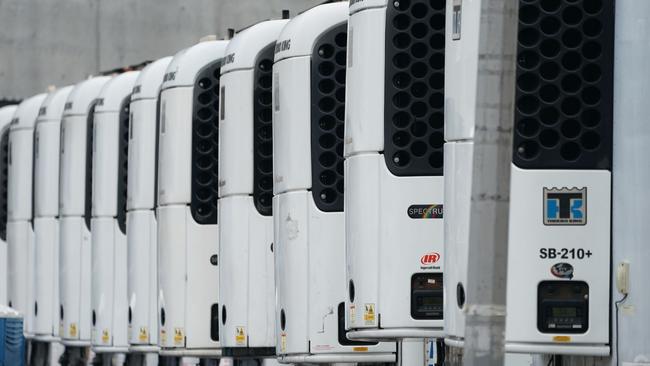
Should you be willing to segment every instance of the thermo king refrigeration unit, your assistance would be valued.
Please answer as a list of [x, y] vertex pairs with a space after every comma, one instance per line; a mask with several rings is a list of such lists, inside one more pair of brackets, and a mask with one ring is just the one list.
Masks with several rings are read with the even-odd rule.
[[[612, 158], [614, 3], [595, 1], [574, 2], [541, 0], [537, 2], [519, 1], [514, 116], [513, 161], [511, 175], [506, 336], [507, 352], [590, 355], [609, 355], [611, 178]], [[448, 249], [447, 268], [453, 268], [447, 275], [446, 344], [462, 347], [464, 338], [464, 307], [467, 272], [473, 143], [475, 120], [480, 3], [449, 4], [448, 23], [456, 25], [448, 38], [447, 117], [445, 164], [448, 191], [447, 232]]]
[[220, 90], [219, 161], [219, 251], [221, 322], [220, 341], [226, 355], [238, 357], [261, 357], [275, 355], [275, 296], [272, 204], [272, 111], [271, 107], [272, 91], [272, 72], [275, 42], [287, 20], [272, 20], [256, 24], [238, 33], [227, 46], [224, 64], [221, 68]]
[[95, 101], [104, 85], [109, 81], [110, 77], [103, 76], [91, 78], [76, 85], [70, 94], [65, 105], [61, 124], [59, 193], [60, 281], [59, 331], [62, 343], [67, 346], [91, 346], [91, 322], [92, 318], [91, 299], [91, 211], [92, 137]]
[[347, 268], [347, 312], [346, 325], [353, 339], [436, 338], [443, 334], [443, 194], [443, 125], [445, 46], [445, 0], [352, 1], [350, 8], [347, 109], [345, 139], [345, 157], [346, 191], [345, 195]]
[[217, 216], [219, 77], [227, 41], [218, 41], [210, 37], [195, 45], [177, 53], [166, 70], [161, 93], [158, 174], [158, 193], [159, 295], [160, 340], [161, 354], [210, 357], [220, 355], [219, 330], [219, 289], [218, 254], [219, 250]]
[[609, 355], [611, 190], [613, 110], [614, 26], [614, 1], [542, 1], [535, 3], [520, 1], [517, 47], [515, 118], [511, 183], [507, 295], [506, 350], [512, 352]]
[[92, 138], [91, 161], [91, 228], [92, 258], [91, 271], [92, 347], [94, 352], [107, 354], [124, 353], [128, 352], [128, 303], [127, 280], [126, 202], [129, 125], [131, 93], [140, 71], [128, 71], [114, 77], [105, 84], [95, 102], [92, 134], [87, 134]]
[[7, 305], [7, 263], [8, 259], [7, 240], [7, 218], [8, 162], [8, 154], [9, 124], [17, 108], [17, 105], [10, 105], [0, 108], [0, 264], [2, 264], [0, 267], [0, 305]]
[[59, 171], [60, 129], [64, 106], [73, 86], [69, 86], [50, 92], [40, 108], [34, 131], [33, 217], [35, 260], [34, 293], [35, 298], [34, 327], [35, 339], [39, 341], [56, 341], [59, 337], [59, 225], [58, 221], [59, 197]]
[[276, 314], [276, 350], [281, 362], [318, 363], [341, 362], [391, 362], [395, 360], [395, 344], [352, 341], [347, 338], [345, 327], [345, 269], [343, 195], [343, 147], [347, 28], [347, 1], [316, 6], [292, 19], [281, 32], [275, 47], [275, 63], [273, 67], [273, 208], [277, 303]]
[[150, 64], [142, 70], [134, 86], [131, 98], [131, 125], [129, 129], [128, 156], [127, 212], [128, 291], [129, 301], [129, 341], [132, 352], [147, 353], [158, 352], [158, 269], [157, 220], [155, 214], [156, 177], [159, 94], [165, 71], [172, 57], [165, 57]]
[[34, 128], [40, 108], [47, 94], [40, 94], [29, 98], [20, 103], [9, 126], [8, 155], [7, 229], [8, 261], [7, 265], [8, 273], [8, 305], [24, 315], [24, 329], [26, 338], [33, 338], [33, 328], [34, 314], [37, 310], [34, 301], [34, 235], [32, 223], [33, 173], [33, 146]]

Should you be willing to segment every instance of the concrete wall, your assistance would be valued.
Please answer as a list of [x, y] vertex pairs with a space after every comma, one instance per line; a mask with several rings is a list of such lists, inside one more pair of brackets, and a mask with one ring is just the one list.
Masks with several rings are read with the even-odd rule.
[[0, 99], [11, 98], [23, 98], [44, 91], [49, 84], [61, 86], [75, 83], [91, 74], [169, 55], [196, 42], [202, 35], [211, 34], [226, 35], [228, 27], [238, 29], [261, 20], [280, 17], [282, 9], [290, 9], [291, 15], [322, 2], [322, 0], [0, 0]]

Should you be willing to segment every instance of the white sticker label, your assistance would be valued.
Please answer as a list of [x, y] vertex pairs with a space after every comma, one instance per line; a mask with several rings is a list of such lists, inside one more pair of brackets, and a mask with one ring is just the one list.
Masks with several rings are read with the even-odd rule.
[[348, 64], [348, 68], [351, 68], [353, 65], [353, 47], [354, 35], [354, 31], [353, 27], [349, 27], [348, 34], [347, 56]]
[[452, 40], [461, 40], [461, 29], [462, 7], [462, 0], [454, 0], [453, 4], [452, 13]]
[[274, 111], [279, 113], [280, 109], [280, 101], [279, 88], [280, 90], [279, 81], [279, 72], [278, 74], [277, 72], [273, 74], [273, 85]]

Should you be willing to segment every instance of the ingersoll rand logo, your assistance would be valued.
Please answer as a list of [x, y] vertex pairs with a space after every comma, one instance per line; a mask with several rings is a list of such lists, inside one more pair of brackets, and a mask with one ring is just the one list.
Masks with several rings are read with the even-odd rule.
[[440, 266], [436, 264], [440, 261], [441, 257], [440, 253], [434, 252], [430, 252], [421, 256], [420, 259], [421, 269], [440, 269]]
[[587, 197], [587, 187], [579, 188], [574, 187], [570, 189], [565, 187], [560, 189], [554, 187], [549, 188], [543, 187], [543, 203], [544, 207], [543, 218], [543, 224], [548, 226], [557, 225], [586, 225], [587, 215], [586, 207]]

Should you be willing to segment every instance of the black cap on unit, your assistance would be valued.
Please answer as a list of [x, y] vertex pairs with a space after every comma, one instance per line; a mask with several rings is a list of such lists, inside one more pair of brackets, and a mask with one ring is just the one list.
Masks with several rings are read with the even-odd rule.
[[286, 9], [285, 9], [283, 10], [282, 11], [282, 19], [289, 19], [290, 17], [290, 11]]
[[234, 37], [235, 33], [235, 29], [233, 28], [229, 28], [227, 29], [228, 35], [228, 39], [232, 39]]

